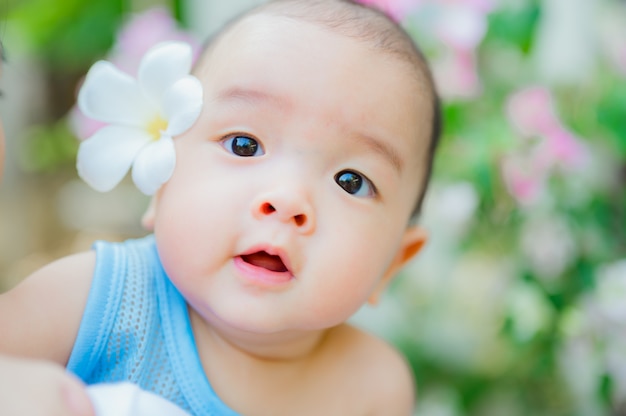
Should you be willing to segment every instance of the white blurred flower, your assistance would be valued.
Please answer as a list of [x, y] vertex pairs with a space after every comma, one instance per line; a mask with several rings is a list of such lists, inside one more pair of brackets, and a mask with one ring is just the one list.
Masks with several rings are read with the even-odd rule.
[[[580, 315], [576, 320], [584, 325], [575, 325], [576, 330], [571, 333], [566, 333], [569, 337], [564, 353], [570, 354], [585, 355], [584, 360], [580, 356], [569, 358], [564, 355], [565, 361], [562, 366], [575, 393], [579, 395], [583, 394], [583, 390], [592, 388], [590, 378], [596, 373], [596, 387], [604, 373], [609, 375], [613, 383], [612, 398], [615, 405], [622, 405], [626, 404], [626, 341], [626, 258], [622, 260], [599, 267], [596, 274], [597, 287], [581, 300]], [[593, 353], [589, 351], [592, 347]]]
[[464, 232], [468, 225], [474, 217], [477, 208], [479, 204], [479, 197], [474, 185], [468, 182], [455, 182], [457, 183], [435, 185], [426, 198], [424, 213], [425, 223], [434, 225], [441, 229], [434, 230], [437, 234], [441, 233], [457, 237]]
[[513, 286], [509, 292], [508, 299], [509, 315], [513, 324], [513, 332], [515, 337], [518, 341], [525, 342], [530, 340], [538, 333], [546, 328], [550, 321], [553, 311], [551, 306], [545, 296], [536, 286], [529, 283], [520, 281]]
[[472, 50], [479, 46], [487, 31], [487, 13], [491, 11], [492, 5], [487, 2], [465, 1], [449, 1], [447, 2], [432, 2], [437, 4], [440, 10], [441, 19], [436, 27], [436, 31], [439, 37], [443, 42], [452, 47], [464, 50]]
[[563, 218], [553, 215], [532, 217], [525, 223], [521, 231], [521, 248], [523, 253], [528, 260], [533, 271], [539, 275], [539, 277], [549, 280], [559, 277], [571, 263], [575, 257], [576, 253], [576, 246], [574, 240], [574, 236], [569, 227]]
[[460, 399], [458, 393], [449, 388], [443, 387], [439, 387], [437, 388], [432, 388], [423, 392], [420, 392], [418, 400], [418, 405], [413, 416], [458, 416], [462, 414], [460, 410]]
[[626, 77], [626, 25], [623, 23], [626, 22], [626, 4], [615, 2], [601, 2], [602, 11], [599, 15], [599, 19], [597, 26], [600, 31], [600, 36], [603, 46], [608, 58], [615, 68], [622, 76]]
[[161, 185], [169, 179], [175, 167], [175, 153], [173, 137], [183, 133], [195, 123], [202, 109], [202, 86], [198, 79], [189, 74], [192, 63], [192, 49], [188, 44], [177, 42], [164, 42], [150, 49], [142, 59], [136, 80], [105, 61], [100, 61], [93, 65], [79, 94], [78, 103], [81, 110], [86, 116], [109, 124], [81, 143], [78, 154], [77, 165], [79, 176], [95, 189], [102, 192], [109, 191], [117, 185], [132, 166], [132, 177], [136, 185], [143, 193], [150, 195], [157, 191]]
[[578, 411], [576, 415], [593, 416], [606, 415], [606, 410], [601, 402], [597, 392], [598, 383], [603, 374], [603, 364], [598, 353], [594, 347], [592, 340], [588, 337], [578, 337], [567, 339], [562, 344], [557, 355], [559, 370], [572, 394], [575, 406]]
[[414, 320], [412, 334], [423, 355], [433, 362], [455, 370], [468, 371], [486, 374], [493, 374], [501, 370], [506, 364], [507, 357], [506, 346], [499, 334], [506, 315], [507, 293], [509, 282], [515, 275], [512, 264], [502, 256], [497, 258], [478, 253], [473, 253], [454, 258], [452, 269], [433, 276], [429, 273], [419, 274], [422, 270], [412, 269], [407, 272], [416, 274], [411, 281], [413, 288], [407, 285], [401, 293], [414, 304], [413, 315], [419, 318]]
[[596, 42], [597, 38], [594, 27], [594, 18], [598, 2], [586, 0], [543, 0], [542, 5], [542, 17], [538, 31], [534, 58], [537, 67], [543, 79], [552, 84], [558, 84], [577, 85], [591, 76], [594, 68], [597, 48]]
[[614, 325], [623, 333], [626, 326], [626, 259], [613, 263], [601, 266], [598, 271], [596, 277], [597, 285], [590, 302], [590, 306], [600, 319]]

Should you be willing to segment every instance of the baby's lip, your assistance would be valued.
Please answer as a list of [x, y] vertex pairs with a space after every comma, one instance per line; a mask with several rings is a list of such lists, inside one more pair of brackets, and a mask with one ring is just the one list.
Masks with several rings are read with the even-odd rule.
[[260, 246], [249, 250], [239, 256], [243, 261], [254, 266], [278, 273], [291, 272], [290, 266], [288, 262], [288, 258], [282, 250], [274, 247]]
[[254, 266], [264, 268], [274, 272], [284, 272], [288, 271], [287, 267], [284, 264], [280, 256], [270, 255], [269, 253], [262, 251], [246, 255], [242, 255], [241, 258], [247, 263], [254, 265]]

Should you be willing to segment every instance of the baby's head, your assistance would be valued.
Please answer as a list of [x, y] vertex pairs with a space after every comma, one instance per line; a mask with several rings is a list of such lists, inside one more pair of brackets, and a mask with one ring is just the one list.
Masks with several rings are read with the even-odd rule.
[[[423, 102], [415, 110], [413, 121], [419, 128], [419, 134], [413, 138], [419, 145], [419, 149], [413, 156], [423, 169], [415, 180], [418, 193], [410, 219], [416, 220], [420, 212], [424, 197], [430, 180], [435, 154], [442, 128], [441, 113], [439, 99], [428, 64], [410, 35], [399, 25], [382, 12], [350, 0], [273, 0], [234, 19], [208, 41], [197, 71], [207, 70], [211, 54], [222, 41], [229, 36], [234, 29], [255, 17], [285, 18], [314, 24], [338, 34], [349, 37], [362, 43], [373, 51], [381, 55], [376, 58], [396, 61], [402, 67], [409, 78], [413, 78], [413, 82], [407, 82], [407, 89], [414, 91], [415, 99]], [[301, 48], [306, 51], [308, 45], [302, 43]]]
[[368, 300], [373, 302], [400, 267], [422, 248], [426, 234], [410, 220], [418, 211], [429, 176], [440, 125], [437, 98], [427, 66], [408, 36], [384, 15], [345, 0], [278, 0], [262, 6], [234, 21], [211, 42], [194, 71], [205, 91], [202, 113], [192, 128], [175, 139], [177, 165], [170, 180], [159, 191], [147, 222], [153, 222], [157, 246], [165, 271], [196, 312], [216, 329], [267, 333], [328, 328], [345, 320]]

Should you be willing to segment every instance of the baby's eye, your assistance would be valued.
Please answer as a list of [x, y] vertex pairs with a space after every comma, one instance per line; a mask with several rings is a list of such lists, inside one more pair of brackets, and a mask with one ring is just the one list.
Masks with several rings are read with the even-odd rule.
[[243, 157], [247, 157], [260, 156], [264, 154], [264, 150], [258, 142], [258, 141], [252, 138], [246, 136], [240, 135], [236, 135], [226, 138], [222, 143], [226, 150], [238, 156]]
[[366, 177], [359, 173], [348, 170], [344, 170], [335, 175], [335, 182], [348, 193], [360, 197], [372, 197], [376, 195], [375, 187]]

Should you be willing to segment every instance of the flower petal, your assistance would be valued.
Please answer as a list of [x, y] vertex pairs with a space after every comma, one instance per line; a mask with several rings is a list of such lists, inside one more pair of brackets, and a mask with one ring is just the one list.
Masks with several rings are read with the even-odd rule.
[[153, 117], [157, 110], [154, 106], [149, 103], [143, 95], [136, 81], [126, 74], [120, 71], [107, 61], [99, 61], [92, 66], [79, 93], [78, 100], [79, 108], [87, 117], [108, 123], [132, 126], [140, 126]]
[[192, 48], [187, 43], [171, 41], [160, 43], [148, 51], [142, 60], [138, 72], [138, 76], [139, 84], [145, 95], [149, 97], [154, 103], [161, 103], [163, 96], [169, 87], [173, 85], [176, 81], [188, 75], [192, 64]]
[[135, 160], [132, 171], [132, 177], [138, 189], [147, 195], [153, 195], [161, 186], [161, 185], [169, 180], [174, 170], [176, 160], [174, 144], [172, 138], [167, 136], [163, 136], [157, 141], [151, 143], [143, 149], [141, 151]]
[[175, 117], [171, 119], [166, 132], [164, 133], [172, 137], [178, 136], [188, 130], [198, 119], [202, 109], [201, 106], [195, 108], [191, 108], [186, 112], [179, 112]]
[[165, 117], [169, 120], [167, 134], [173, 137], [186, 131], [195, 123], [201, 112], [203, 103], [203, 92], [202, 85], [196, 77], [189, 75], [179, 80], [168, 89], [163, 98], [163, 109]]
[[119, 126], [106, 126], [80, 144], [77, 157], [77, 168], [79, 176], [89, 185], [100, 192], [105, 192], [114, 188], [123, 178], [141, 149], [151, 140], [151, 136], [142, 130], [134, 128]]

